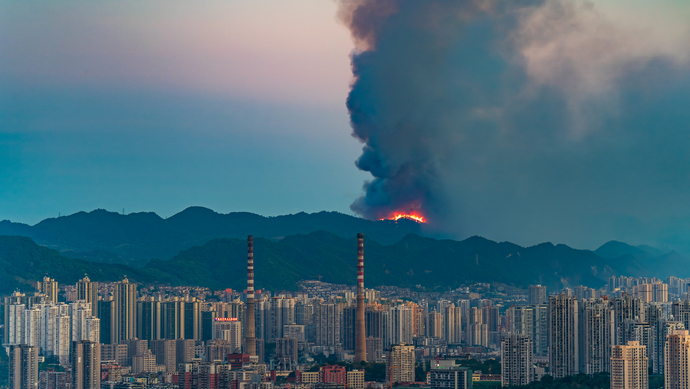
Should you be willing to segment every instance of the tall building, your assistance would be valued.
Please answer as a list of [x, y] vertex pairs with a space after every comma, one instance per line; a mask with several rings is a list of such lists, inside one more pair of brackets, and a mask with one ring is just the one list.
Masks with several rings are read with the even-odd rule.
[[564, 293], [555, 296], [551, 296], [549, 300], [549, 372], [552, 377], [557, 378], [578, 374], [579, 349], [578, 346], [578, 303], [576, 297], [571, 297]]
[[242, 323], [236, 318], [215, 318], [213, 325], [213, 339], [221, 339], [226, 340], [231, 347], [233, 353], [240, 354], [242, 350]]
[[296, 339], [290, 338], [277, 338], [276, 341], [276, 358], [278, 359], [278, 363], [286, 370], [292, 370], [291, 366], [295, 365], [296, 367], [298, 360], [298, 343]]
[[646, 347], [635, 341], [631, 341], [626, 345], [616, 345], [612, 347], [610, 382], [610, 389], [648, 389], [648, 361]]
[[443, 315], [439, 312], [433, 311], [428, 313], [427, 336], [441, 339], [443, 336]]
[[625, 296], [614, 299], [613, 304], [615, 315], [616, 339], [616, 344], [621, 345], [625, 345], [630, 340], [635, 340], [626, 337], [625, 324], [626, 320], [630, 320], [644, 322], [645, 318], [644, 304], [641, 299], [633, 297], [629, 295], [625, 295]]
[[665, 389], [686, 389], [690, 388], [690, 335], [687, 330], [674, 330], [668, 335], [665, 347], [665, 364], [664, 371]]
[[548, 335], [549, 325], [548, 304], [542, 304], [533, 306], [533, 332], [532, 337], [534, 344], [534, 356], [547, 357], [548, 355], [549, 333]]
[[676, 330], [685, 330], [683, 323], [675, 321], [668, 321], [664, 319], [659, 319], [655, 326], [652, 363], [653, 362], [652, 370], [654, 374], [661, 375], [665, 374], [665, 350], [667, 338], [669, 334]]
[[333, 302], [319, 302], [314, 307], [314, 312], [316, 328], [316, 344], [324, 346], [336, 346], [340, 344], [340, 324], [342, 310], [340, 304]]
[[100, 389], [101, 381], [101, 365], [100, 344], [95, 342], [87, 341], [77, 341], [72, 343], [71, 359], [72, 373], [72, 384], [71, 389]]
[[677, 301], [673, 302], [672, 309], [672, 314], [675, 321], [681, 322], [684, 326], [684, 328], [690, 330], [690, 301], [686, 300], [681, 301]]
[[37, 389], [39, 385], [39, 376], [38, 361], [39, 351], [38, 347], [23, 345], [10, 345], [8, 348], [9, 379], [7, 389]]
[[508, 332], [519, 335], [526, 335], [532, 337], [534, 331], [533, 326], [534, 314], [532, 306], [511, 306], [506, 311], [506, 319]]
[[349, 306], [342, 309], [342, 316], [341, 339], [342, 346], [344, 350], [355, 350], [355, 334], [357, 307], [355, 306]]
[[175, 372], [177, 369], [177, 340], [155, 340], [150, 342], [151, 348], [151, 352], [156, 356], [156, 364], [165, 366], [167, 372]]
[[546, 287], [541, 285], [531, 285], [529, 288], [529, 293], [528, 304], [533, 305], [544, 304], [548, 302], [546, 290]]
[[449, 344], [460, 344], [462, 341], [462, 337], [461, 324], [462, 320], [461, 307], [456, 307], [453, 303], [444, 308], [443, 317], [443, 337], [447, 342]]
[[100, 326], [100, 341], [104, 344], [116, 344], [114, 330], [115, 330], [114, 315], [114, 300], [110, 297], [109, 299], [105, 299], [98, 302], [99, 317], [101, 321]]
[[393, 384], [401, 382], [414, 382], [415, 374], [415, 361], [414, 346], [402, 344], [400, 345], [394, 345], [389, 348], [386, 355], [386, 378], [389, 383]]
[[136, 309], [137, 291], [136, 284], [130, 282], [125, 277], [122, 281], [115, 283], [114, 298], [114, 304], [112, 314], [112, 331], [113, 339], [111, 339], [111, 343], [120, 343], [121, 341], [135, 338], [136, 324]]
[[185, 339], [197, 340], [201, 340], [201, 304], [194, 298], [187, 298], [184, 303], [183, 324], [184, 332], [182, 337]]
[[517, 385], [527, 385], [534, 381], [533, 358], [533, 346], [531, 338], [526, 335], [511, 334], [503, 339], [501, 343], [501, 368], [502, 386]]
[[177, 297], [174, 297], [161, 302], [161, 338], [171, 340], [184, 338], [184, 334], [185, 330], [184, 325], [185, 324], [184, 320], [185, 302], [181, 299]]
[[579, 315], [579, 340], [580, 372], [591, 375], [610, 371], [611, 349], [615, 342], [615, 335], [614, 312], [606, 300], [582, 300]]
[[26, 306], [22, 303], [13, 301], [4, 305], [4, 324], [4, 343], [8, 345], [18, 345], [24, 343], [25, 315]]
[[98, 306], [99, 296], [98, 292], [99, 284], [96, 282], [92, 282], [86, 274], [85, 277], [77, 282], [76, 289], [77, 294], [76, 296], [77, 300], [81, 300], [85, 301], [91, 305], [92, 314], [96, 317], [100, 318], [98, 310]]
[[157, 363], [156, 356], [152, 354], [148, 349], [143, 353], [132, 356], [132, 374], [153, 373], [157, 372]]
[[176, 339], [177, 347], [176, 345], [177, 355], [177, 363], [190, 362], [195, 358], [195, 340], [187, 339]]
[[57, 304], [58, 300], [58, 285], [57, 281], [46, 276], [44, 276], [42, 280], [37, 282], [36, 288], [39, 293], [46, 295], [46, 303]]
[[150, 297], [137, 301], [137, 338], [151, 341], [163, 338], [162, 337], [160, 332], [161, 326], [161, 302], [153, 300], [153, 297]]
[[256, 344], [254, 299], [254, 274], [253, 251], [253, 235], [248, 235], [248, 262], [247, 269], [248, 273], [247, 280], [247, 319], [245, 335], [245, 345], [247, 354], [256, 359], [257, 355]]
[[498, 332], [499, 328], [499, 311], [498, 307], [489, 305], [485, 305], [482, 309], [482, 318], [483, 324], [487, 325], [487, 344], [494, 345], [500, 344], [500, 337]]
[[414, 334], [414, 316], [413, 307], [406, 305], [396, 305], [388, 310], [388, 317], [386, 329], [388, 338], [385, 342], [390, 345], [395, 344], [410, 344], [413, 342]]
[[363, 244], [363, 234], [359, 233], [357, 236], [358, 244], [357, 259], [358, 263], [357, 268], [357, 308], [355, 334], [355, 352], [354, 361], [355, 363], [362, 362], [367, 360], [366, 349], [365, 309], [364, 273]]

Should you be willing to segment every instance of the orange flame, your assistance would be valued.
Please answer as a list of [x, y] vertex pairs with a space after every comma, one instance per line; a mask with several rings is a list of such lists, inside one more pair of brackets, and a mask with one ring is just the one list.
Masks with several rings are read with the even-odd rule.
[[426, 219], [422, 216], [421, 215], [411, 214], [395, 213], [395, 214], [388, 218], [383, 218], [379, 220], [396, 220], [396, 221], [402, 218], [411, 220], [415, 221], [419, 223], [426, 223]]

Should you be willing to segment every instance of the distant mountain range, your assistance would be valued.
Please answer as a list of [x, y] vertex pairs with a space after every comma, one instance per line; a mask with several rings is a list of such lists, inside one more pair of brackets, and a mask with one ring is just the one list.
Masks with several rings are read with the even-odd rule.
[[[652, 248], [636, 247], [612, 240], [595, 251], [573, 249], [565, 245], [545, 243], [530, 247], [523, 247], [507, 242], [500, 243], [479, 237], [472, 237], [462, 241], [432, 239], [411, 233], [403, 235], [397, 242], [382, 244], [369, 236], [382, 236], [392, 240], [395, 233], [409, 227], [404, 224], [366, 222], [361, 226], [371, 228], [365, 238], [365, 282], [368, 287], [383, 285], [413, 286], [420, 285], [429, 288], [455, 288], [466, 282], [497, 282], [518, 286], [540, 283], [554, 289], [582, 284], [593, 287], [601, 287], [611, 275], [666, 277], [670, 275], [689, 277], [688, 260], [674, 252], [664, 253]], [[218, 289], [226, 288], [243, 289], [246, 284], [246, 227], [234, 226], [242, 237], [212, 239], [196, 246], [183, 249], [170, 260], [154, 259], [141, 267], [76, 259], [37, 244], [27, 237], [0, 236], [0, 293], [7, 293], [18, 287], [28, 289], [31, 282], [47, 274], [63, 283], [74, 283], [86, 273], [96, 281], [113, 281], [125, 276], [142, 283], [165, 283], [173, 285], [198, 285]], [[255, 262], [257, 287], [274, 290], [294, 289], [300, 280], [319, 278], [326, 282], [354, 284], [356, 271], [356, 237], [346, 229], [359, 227], [353, 223], [354, 227], [338, 226], [344, 236], [328, 231], [318, 231], [281, 237], [275, 233], [269, 238], [255, 237]], [[140, 239], [121, 224], [116, 227], [93, 224], [87, 238], [65, 227], [58, 236], [70, 236], [73, 242], [106, 241], [108, 245], [99, 249], [109, 253], [125, 252], [136, 253], [132, 257], [145, 258], [145, 254], [136, 251], [140, 246], [147, 250], [159, 249], [163, 243], [151, 244], [161, 232], [141, 228], [142, 213], [131, 219], [121, 219], [114, 214], [105, 213], [106, 220], [125, 220], [139, 227]], [[348, 221], [355, 218], [339, 214], [291, 215], [303, 220], [314, 215]], [[207, 236], [219, 227], [196, 225], [196, 236]], [[88, 230], [83, 220], [73, 224]], [[175, 246], [182, 247], [190, 244], [188, 240]], [[380, 227], [385, 233], [378, 232], [371, 226]], [[282, 231], [297, 227], [284, 226]], [[109, 227], [114, 234], [108, 238]]]
[[342, 237], [353, 237], [359, 232], [365, 233], [368, 237], [383, 244], [394, 244], [409, 233], [422, 234], [421, 226], [416, 222], [404, 219], [396, 221], [371, 221], [336, 212], [302, 213], [273, 217], [267, 217], [245, 212], [220, 214], [204, 207], [190, 207], [166, 220], [154, 213], [133, 213], [125, 215], [103, 210], [76, 213], [72, 215], [46, 219], [33, 226], [7, 221], [0, 222], [0, 235], [27, 236], [41, 245], [52, 248], [69, 257], [112, 263], [125, 263], [136, 266], [142, 266], [152, 258], [169, 259], [186, 249], [205, 244], [211, 240], [221, 238], [246, 238], [247, 234], [278, 241], [288, 235], [303, 234], [324, 230]]

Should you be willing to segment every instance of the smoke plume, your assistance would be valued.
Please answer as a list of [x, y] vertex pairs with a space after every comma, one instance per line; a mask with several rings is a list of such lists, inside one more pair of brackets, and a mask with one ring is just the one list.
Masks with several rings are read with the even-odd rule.
[[435, 228], [457, 237], [478, 234], [525, 243], [553, 240], [588, 246], [613, 238], [656, 244], [686, 244], [681, 236], [690, 229], [689, 178], [690, 115], [689, 38], [688, 21], [670, 17], [663, 25], [642, 10], [612, 8], [581, 0], [528, 0], [506, 1], [480, 0], [342, 0], [339, 17], [350, 30], [357, 49], [352, 53], [353, 84], [347, 102], [354, 136], [365, 145], [356, 165], [374, 177], [364, 185], [364, 194], [350, 206], [355, 212], [371, 219], [385, 218], [397, 211], [423, 213]]

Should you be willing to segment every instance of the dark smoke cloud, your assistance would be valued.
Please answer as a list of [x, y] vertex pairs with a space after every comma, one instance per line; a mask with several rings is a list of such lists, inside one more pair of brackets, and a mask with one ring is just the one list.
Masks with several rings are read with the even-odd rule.
[[347, 101], [354, 136], [365, 144], [356, 166], [371, 173], [374, 179], [364, 184], [365, 194], [350, 206], [354, 211], [370, 219], [386, 217], [392, 212], [417, 210], [428, 216], [433, 228], [457, 237], [476, 234], [528, 244], [549, 240], [590, 247], [610, 239], [689, 248], [690, 212], [690, 78], [688, 74], [688, 41], [670, 33], [649, 34], [612, 18], [592, 3], [576, 1], [543, 1], [355, 0], [341, 2], [341, 18], [351, 31], [357, 48], [352, 55], [354, 81]]

